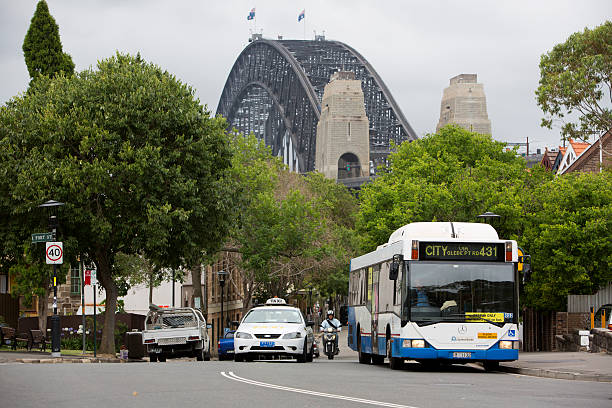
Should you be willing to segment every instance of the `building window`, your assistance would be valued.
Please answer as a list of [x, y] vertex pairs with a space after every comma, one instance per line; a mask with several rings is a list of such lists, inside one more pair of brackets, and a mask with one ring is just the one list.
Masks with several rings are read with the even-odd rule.
[[79, 267], [75, 267], [71, 267], [70, 270], [70, 280], [71, 294], [78, 295], [82, 294], [81, 293], [81, 279]]
[[8, 275], [4, 274], [0, 274], [0, 294], [4, 294], [8, 293]]

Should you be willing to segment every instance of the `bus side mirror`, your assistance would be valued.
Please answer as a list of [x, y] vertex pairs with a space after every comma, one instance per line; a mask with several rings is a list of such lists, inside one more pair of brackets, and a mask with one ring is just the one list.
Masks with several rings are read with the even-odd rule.
[[519, 257], [519, 261], [522, 265], [523, 281], [523, 283], [529, 282], [531, 277], [531, 271], [532, 273], [531, 265], [530, 261], [531, 259], [530, 255], [524, 255]]
[[396, 280], [398, 277], [400, 264], [403, 262], [403, 255], [399, 254], [395, 254], [393, 257], [390, 267], [389, 272], [389, 279], [392, 280]]

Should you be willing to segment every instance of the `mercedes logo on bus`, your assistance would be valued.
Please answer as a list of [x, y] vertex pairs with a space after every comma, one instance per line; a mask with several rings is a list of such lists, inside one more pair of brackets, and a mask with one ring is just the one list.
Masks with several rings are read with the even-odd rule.
[[467, 329], [466, 325], [460, 325], [458, 328], [458, 333], [461, 334], [465, 334], [467, 333]]

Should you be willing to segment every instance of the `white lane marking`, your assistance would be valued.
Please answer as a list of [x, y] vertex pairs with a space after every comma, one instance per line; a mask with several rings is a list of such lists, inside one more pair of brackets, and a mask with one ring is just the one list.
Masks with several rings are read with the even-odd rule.
[[231, 372], [226, 373], [221, 371], [221, 375], [232, 380], [242, 382], [247, 384], [291, 392], [299, 393], [327, 398], [336, 399], [372, 405], [395, 408], [418, 408], [416, 407], [396, 404], [364, 399], [339, 395], [324, 393], [313, 391], [282, 386], [278, 385], [265, 383], [240, 377]]

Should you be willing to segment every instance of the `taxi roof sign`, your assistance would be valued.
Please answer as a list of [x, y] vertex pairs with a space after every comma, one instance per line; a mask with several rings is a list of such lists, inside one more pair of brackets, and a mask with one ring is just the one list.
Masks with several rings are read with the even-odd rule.
[[273, 298], [271, 298], [266, 301], [266, 305], [285, 305], [287, 304], [285, 300], [281, 298], [275, 297]]

